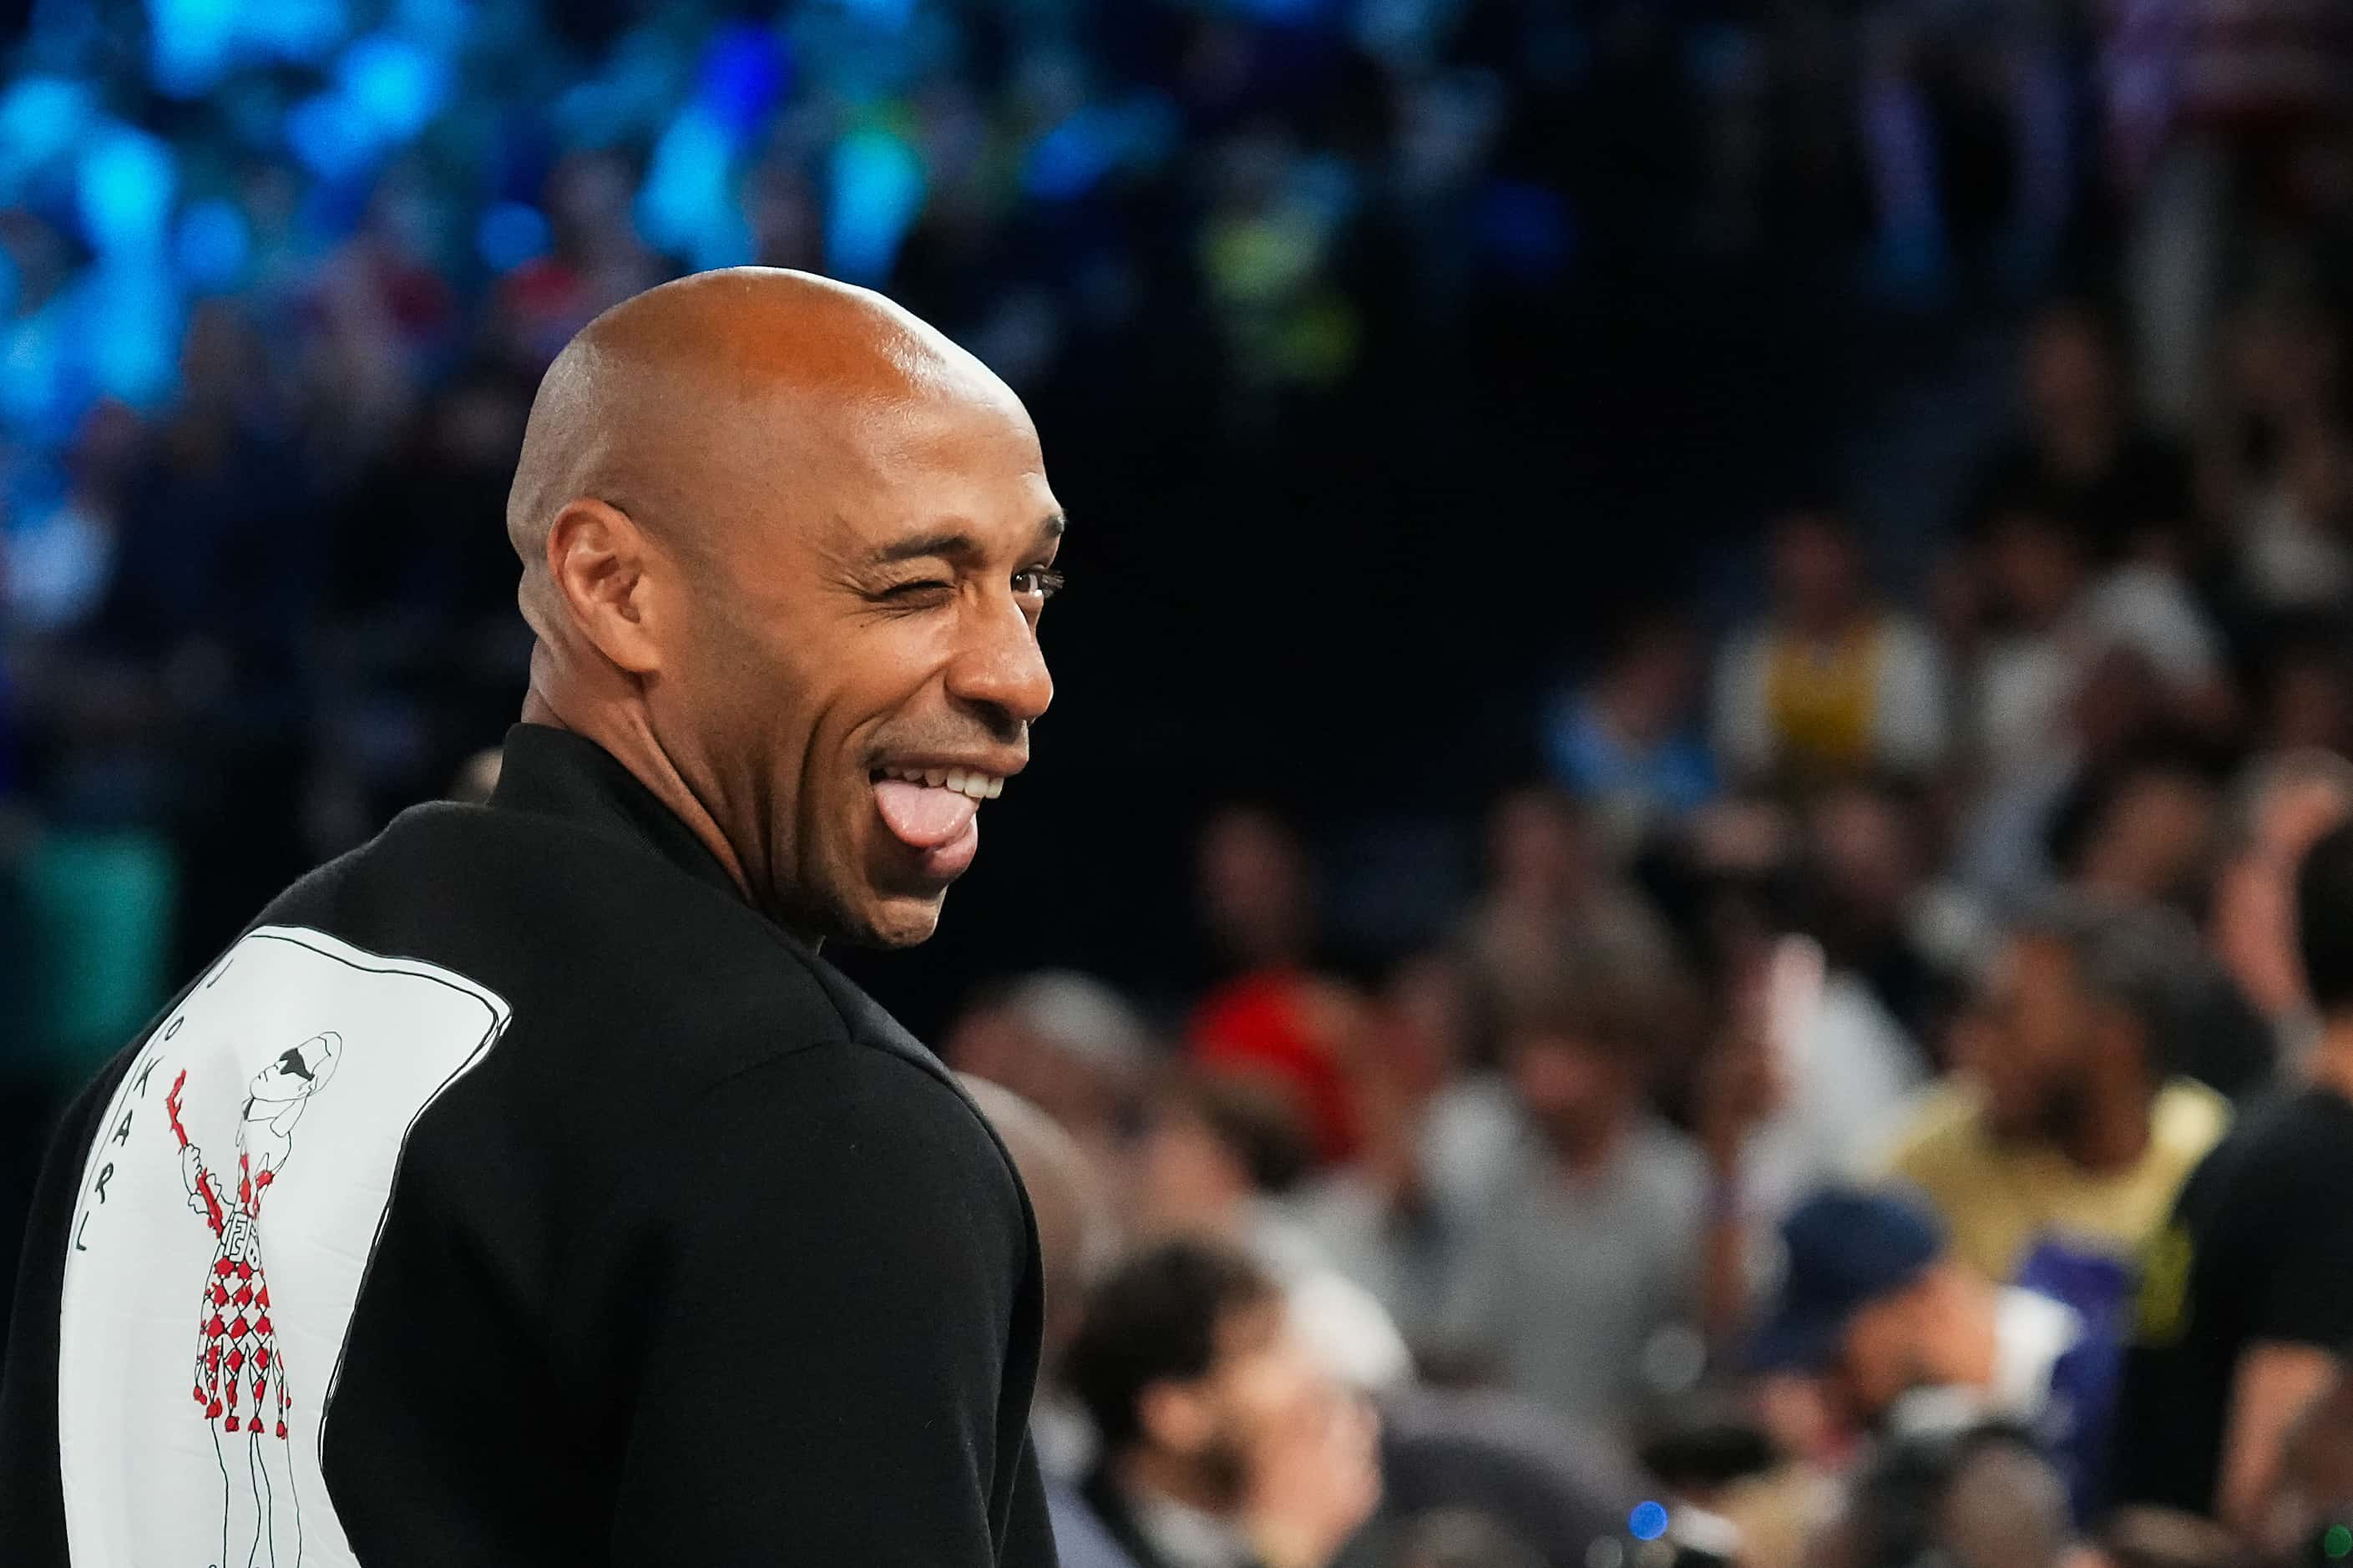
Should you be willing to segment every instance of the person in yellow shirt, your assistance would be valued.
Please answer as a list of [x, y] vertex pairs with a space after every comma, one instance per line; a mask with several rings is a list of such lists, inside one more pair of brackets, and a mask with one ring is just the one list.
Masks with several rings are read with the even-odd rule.
[[1931, 1094], [1896, 1142], [1887, 1170], [1894, 1179], [1917, 1189], [1944, 1216], [1958, 1257], [1992, 1282], [2052, 1284], [2047, 1274], [2112, 1265], [2121, 1283], [2144, 1245], [2164, 1223], [2182, 1182], [2229, 1127], [2229, 1102], [2193, 1080], [2169, 1077], [2202, 955], [2188, 926], [2158, 910], [2071, 903], [2043, 911], [2019, 925], [1990, 974], [1979, 1004], [1959, 1031], [1957, 1077]]

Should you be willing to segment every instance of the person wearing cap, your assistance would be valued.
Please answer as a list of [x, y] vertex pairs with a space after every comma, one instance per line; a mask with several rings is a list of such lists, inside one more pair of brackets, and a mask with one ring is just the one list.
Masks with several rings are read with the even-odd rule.
[[1905, 1198], [1887, 1193], [1831, 1188], [1802, 1201], [1781, 1225], [1784, 1271], [1749, 1349], [1751, 1364], [1759, 1372], [1798, 1374], [1816, 1381], [1831, 1407], [1857, 1429], [1897, 1436], [1996, 1420], [2016, 1423], [2048, 1441], [2082, 1508], [2093, 1491], [2087, 1459], [2098, 1453], [2099, 1426], [2114, 1370], [2072, 1307], [2021, 1287], [1991, 1285], [1957, 1258], [1937, 1217]]

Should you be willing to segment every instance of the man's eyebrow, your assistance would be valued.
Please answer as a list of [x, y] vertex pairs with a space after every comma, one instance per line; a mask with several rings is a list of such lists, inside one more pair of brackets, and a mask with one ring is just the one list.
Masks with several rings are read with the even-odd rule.
[[[971, 534], [951, 529], [909, 538], [879, 547], [870, 558], [874, 564], [886, 565], [923, 559], [955, 559], [974, 557], [983, 552], [980, 545]], [[1041, 521], [1038, 531], [1040, 547], [1053, 543], [1062, 536], [1067, 527], [1067, 515], [1059, 512]]]
[[944, 531], [903, 540], [878, 548], [871, 558], [875, 564], [889, 564], [921, 559], [968, 557], [978, 552], [978, 546], [971, 535], [956, 531]]

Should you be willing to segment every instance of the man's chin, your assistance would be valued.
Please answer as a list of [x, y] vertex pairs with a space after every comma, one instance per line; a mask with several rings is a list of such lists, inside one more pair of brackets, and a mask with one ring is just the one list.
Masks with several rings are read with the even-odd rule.
[[913, 947], [932, 938], [937, 928], [945, 896], [945, 889], [931, 894], [878, 894], [852, 929], [842, 933], [845, 940], [865, 947], [892, 950]]

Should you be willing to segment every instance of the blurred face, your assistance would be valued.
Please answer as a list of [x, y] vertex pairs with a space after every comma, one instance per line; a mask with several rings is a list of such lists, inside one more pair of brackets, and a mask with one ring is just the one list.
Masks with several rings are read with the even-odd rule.
[[2110, 396], [2110, 374], [2104, 345], [2091, 325], [2072, 316], [2061, 315], [2045, 321], [2037, 331], [2028, 349], [2025, 388], [2030, 407], [2042, 418], [2060, 418], [2105, 409]]
[[1831, 1382], [1835, 1395], [1857, 1422], [1867, 1426], [1906, 1393], [1928, 1381], [1922, 1341], [1928, 1317], [1926, 1291], [1917, 1286], [1874, 1302], [1857, 1312], [1850, 1321]]
[[1589, 847], [1578, 823], [1566, 802], [1533, 790], [1509, 795], [1498, 805], [1491, 830], [1491, 851], [1494, 876], [1501, 890], [1534, 902], [1556, 905], [1568, 900], [1591, 875]]
[[1136, 1151], [1133, 1174], [1136, 1186], [1130, 1206], [1142, 1233], [1152, 1236], [1227, 1234], [1238, 1222], [1239, 1207], [1251, 1192], [1250, 1176], [1232, 1152], [1193, 1107], [1177, 1100], [1163, 1104], [1150, 1118]]
[[1032, 426], [1010, 395], [917, 388], [834, 410], [789, 409], [777, 421], [775, 485], [749, 502], [770, 511], [722, 540], [718, 563], [691, 557], [664, 583], [662, 626], [683, 628], [646, 685], [650, 721], [669, 756], [698, 759], [698, 792], [736, 818], [728, 831], [789, 926], [883, 946], [912, 945], [933, 933], [947, 888], [971, 864], [978, 847], [977, 806], [1027, 764], [1029, 724], [1045, 711], [1053, 692], [1037, 637], [1062, 525]]
[[[1237, 1310], [1219, 1328], [1218, 1359], [1205, 1376], [1189, 1384], [1166, 1385], [1146, 1394], [1145, 1427], [1157, 1447], [1189, 1462], [1198, 1490], [1230, 1510], [1270, 1482], [1324, 1489], [1344, 1479], [1331, 1476], [1302, 1476], [1301, 1469], [1355, 1468], [1364, 1470], [1364, 1489], [1377, 1489], [1368, 1426], [1352, 1396], [1331, 1378], [1278, 1301]], [[1335, 1442], [1335, 1426], [1362, 1433], [1363, 1442]]]
[[1282, 825], [1254, 810], [1232, 810], [1219, 814], [1205, 829], [1200, 845], [1198, 872], [1204, 915], [1210, 928], [1245, 964], [1274, 963], [1293, 960], [1306, 928], [1306, 876], [1298, 847]]
[[1969, 1063], [1984, 1094], [1989, 1124], [1998, 1136], [2012, 1139], [2048, 1139], [2064, 1136], [2082, 1114], [2088, 1091], [2088, 1065], [2093, 1044], [2093, 1016], [2077, 984], [2071, 955], [2058, 942], [2029, 938], [2011, 942], [1999, 962], [1967, 1039]]
[[1556, 1144], [1573, 1149], [1588, 1146], [1625, 1112], [1633, 1089], [1624, 1066], [1600, 1043], [1556, 1034], [1530, 1033], [1513, 1039], [1507, 1047], [1507, 1068], [1520, 1103], [1532, 1121]]
[[2056, 526], [2035, 518], [2007, 518], [1997, 521], [1989, 532], [1986, 560], [1990, 589], [1999, 610], [2031, 629], [2047, 626], [2073, 605], [2082, 581], [2081, 560], [2074, 547]]
[[1773, 555], [1773, 574], [1778, 600], [1784, 615], [1802, 627], [1824, 633], [1837, 630], [1860, 605], [1862, 588], [1859, 562], [1834, 520], [1809, 513], [1785, 522], [1777, 534]]

